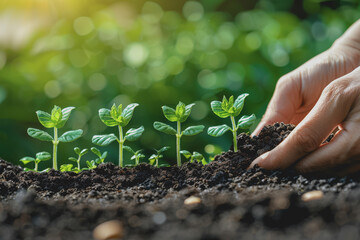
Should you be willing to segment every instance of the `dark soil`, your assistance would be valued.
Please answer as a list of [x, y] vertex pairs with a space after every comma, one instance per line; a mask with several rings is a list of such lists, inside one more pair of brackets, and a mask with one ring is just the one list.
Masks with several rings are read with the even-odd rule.
[[[267, 171], [256, 167], [250, 170], [246, 170], [252, 161], [261, 154], [274, 148], [293, 130], [294, 126], [281, 123], [265, 127], [259, 135], [253, 138], [244, 134], [238, 136], [238, 152], [229, 151], [217, 156], [213, 162], [205, 166], [194, 163], [185, 163], [182, 167], [155, 168], [147, 164], [141, 164], [134, 168], [120, 168], [110, 163], [106, 163], [91, 171], [84, 171], [79, 174], [52, 170], [47, 173], [24, 172], [21, 168], [0, 159], [0, 239], [92, 239], [92, 230], [102, 222], [115, 219], [120, 221], [124, 228], [124, 239], [307, 239], [360, 239], [360, 176], [323, 178], [300, 175], [293, 171]], [[302, 194], [312, 190], [320, 190], [324, 192], [323, 199], [306, 202], [300, 199]], [[184, 205], [184, 200], [191, 196], [201, 197], [201, 203], [196, 205]]]

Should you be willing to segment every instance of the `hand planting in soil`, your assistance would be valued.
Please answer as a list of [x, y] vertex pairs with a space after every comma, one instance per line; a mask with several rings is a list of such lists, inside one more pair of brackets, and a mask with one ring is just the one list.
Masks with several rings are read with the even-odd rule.
[[188, 158], [191, 163], [197, 162], [200, 163], [204, 165], [208, 164], [208, 163], [204, 157], [201, 153], [195, 151], [191, 154], [189, 151], [185, 150], [181, 150], [180, 152], [187, 160]]
[[76, 148], [75, 146], [74, 151], [78, 156], [78, 158], [70, 157], [68, 158], [69, 160], [77, 163], [77, 169], [74, 170], [82, 171], [81, 170], [80, 165], [81, 157], [88, 153], [88, 149], [79, 150], [81, 149], [77, 147]]
[[181, 131], [181, 123], [185, 122], [189, 116], [192, 108], [196, 104], [192, 104], [186, 105], [180, 101], [176, 107], [176, 109], [166, 106], [162, 106], [163, 113], [166, 118], [171, 122], [177, 122], [177, 130], [167, 124], [160, 122], [154, 122], [154, 128], [159, 131], [163, 132], [167, 134], [176, 136], [176, 147], [177, 165], [181, 167], [181, 158], [180, 151], [181, 149], [180, 140], [182, 136], [192, 136], [201, 133], [205, 127], [203, 125], [191, 126], [187, 128], [183, 131]]
[[[156, 165], [154, 166], [159, 167], [159, 163], [159, 160], [164, 157], [163, 156], [162, 153], [170, 149], [170, 147], [168, 146], [166, 146], [164, 147], [159, 150], [156, 150], [155, 148], [156, 154], [152, 154], [149, 159], [150, 166], [151, 165]], [[161, 165], [160, 166], [168, 166], [167, 164], [163, 164]]]
[[241, 112], [243, 108], [245, 99], [249, 94], [245, 93], [237, 97], [235, 101], [233, 96], [230, 97], [228, 101], [224, 95], [222, 102], [218, 101], [211, 101], [211, 108], [214, 113], [221, 118], [225, 118], [230, 117], [232, 125], [232, 128], [225, 124], [208, 128], [208, 134], [212, 136], [217, 137], [221, 136], [225, 133], [230, 130], [233, 134], [233, 140], [234, 152], [238, 152], [237, 145], [237, 129], [241, 129], [245, 130], [250, 128], [252, 126], [256, 119], [255, 115], [253, 114], [249, 116], [243, 115], [239, 120], [236, 125], [235, 119]]
[[[51, 159], [51, 154], [47, 152], [40, 152], [36, 154], [36, 158], [30, 157], [25, 157], [19, 160], [25, 165], [26, 165], [30, 163], [34, 162], [34, 169], [26, 168], [24, 168], [24, 171], [33, 171], [38, 172], [38, 164], [43, 161], [47, 161], [47, 160]], [[46, 169], [42, 171], [47, 171], [50, 169], [46, 168], [48, 169]]]
[[68, 131], [59, 137], [58, 136], [58, 129], [64, 127], [70, 116], [71, 112], [76, 107], [69, 107], [62, 109], [55, 105], [50, 114], [46, 112], [40, 110], [36, 112], [39, 122], [46, 128], [54, 128], [54, 137], [44, 131], [38, 129], [32, 128], [28, 128], [27, 132], [29, 136], [37, 139], [43, 141], [51, 141], [53, 144], [53, 167], [56, 171], [58, 169], [57, 164], [57, 147], [60, 142], [70, 142], [74, 141], [79, 138], [80, 138], [83, 132], [81, 129], [76, 130]]
[[142, 152], [143, 150], [142, 149], [135, 151], [134, 151], [131, 147], [127, 146], [122, 147], [127, 151], [133, 154], [132, 158], [130, 159], [134, 161], [134, 165], [128, 164], [130, 165], [126, 165], [130, 167], [139, 165], [140, 161], [140, 159], [145, 157], [144, 153], [143, 155]]
[[114, 135], [116, 134], [98, 135], [93, 136], [92, 141], [95, 144], [101, 146], [106, 146], [116, 140], [119, 144], [119, 166], [122, 167], [124, 166], [123, 161], [123, 147], [126, 140], [130, 141], [134, 141], [138, 139], [142, 134], [144, 130], [143, 126], [135, 129], [133, 128], [129, 129], [124, 136], [123, 129], [125, 127], [128, 125], [133, 115], [134, 109], [140, 104], [134, 103], [128, 105], [124, 110], [121, 103], [118, 107], [114, 104], [111, 109], [103, 108], [99, 110], [99, 116], [102, 122], [109, 127], [113, 127], [117, 126], [119, 133], [119, 138]]

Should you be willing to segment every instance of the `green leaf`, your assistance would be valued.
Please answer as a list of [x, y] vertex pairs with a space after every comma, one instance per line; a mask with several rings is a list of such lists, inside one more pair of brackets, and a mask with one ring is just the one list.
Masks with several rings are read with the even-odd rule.
[[164, 115], [167, 119], [168, 120], [172, 122], [176, 122], [178, 119], [178, 117], [177, 117], [174, 109], [170, 107], [166, 106], [162, 106], [163, 113]]
[[208, 129], [208, 134], [211, 136], [217, 137], [221, 136], [228, 131], [232, 129], [231, 128], [225, 124], [223, 125], [216, 126], [210, 127]]
[[135, 153], [131, 147], [127, 146], [123, 146], [123, 149], [133, 154], [135, 154]]
[[60, 171], [63, 172], [68, 171], [72, 171], [73, 165], [74, 164], [64, 164], [60, 166]]
[[185, 150], [181, 150], [180, 153], [181, 154], [186, 158], [189, 159], [192, 155], [189, 151]]
[[79, 147], [75, 147], [74, 150], [75, 153], [79, 155], [80, 155], [81, 150], [80, 149]]
[[61, 120], [62, 118], [62, 113], [61, 108], [55, 105], [51, 112], [51, 120], [55, 125], [56, 127], [57, 125]]
[[92, 143], [100, 146], [106, 146], [110, 144], [112, 142], [116, 140], [119, 141], [117, 137], [113, 134], [109, 134], [107, 135], [97, 135], [93, 136], [92, 141]]
[[211, 108], [214, 113], [218, 116], [222, 118], [225, 118], [230, 116], [231, 115], [222, 108], [222, 103], [219, 101], [212, 101], [211, 104]]
[[99, 110], [99, 116], [102, 122], [106, 125], [110, 127], [113, 127], [119, 125], [118, 122], [113, 119], [110, 113], [110, 110], [108, 109], [103, 108]]
[[161, 150], [156, 150], [158, 154], [162, 153], [170, 149], [170, 147], [169, 146], [165, 146], [160, 149]]
[[75, 162], [77, 162], [77, 159], [73, 157], [69, 157], [68, 160]]
[[35, 158], [29, 157], [24, 157], [20, 159], [21, 162], [26, 165], [27, 164], [31, 162], [35, 162]]
[[88, 149], [83, 149], [80, 153], [79, 155], [82, 156], [88, 153]]
[[27, 132], [29, 136], [30, 136], [39, 140], [44, 141], [52, 141], [53, 139], [53, 137], [46, 132], [38, 129], [32, 128], [28, 128]]
[[100, 158], [101, 157], [101, 153], [100, 150], [95, 147], [93, 147], [92, 146], [91, 151]]
[[37, 116], [39, 121], [43, 126], [47, 128], [51, 128], [55, 127], [55, 125], [53, 121], [51, 120], [51, 116], [50, 114], [43, 111], [39, 111], [41, 110], [37, 111], [36, 112]]
[[185, 109], [186, 105], [182, 102], [180, 100], [176, 107], [175, 114], [178, 120], [179, 120], [183, 117], [185, 113]]
[[240, 118], [238, 122], [237, 127], [240, 129], [249, 129], [254, 123], [256, 119], [256, 116], [253, 114], [249, 116], [245, 115]]
[[36, 154], [36, 159], [41, 161], [45, 161], [50, 159], [51, 158], [51, 154], [47, 152], [40, 152]]
[[108, 154], [108, 152], [106, 151], [102, 153], [104, 154], [101, 155], [101, 159], [103, 159], [103, 161], [104, 161]]
[[83, 135], [83, 130], [79, 129], [78, 130], [74, 130], [66, 132], [61, 136], [60, 136], [58, 140], [61, 142], [71, 142], [76, 140], [81, 137], [82, 133]]
[[164, 123], [160, 122], [154, 122], [153, 126], [154, 126], [155, 129], [161, 132], [163, 132], [167, 134], [173, 135], [177, 135], [175, 134], [177, 133], [175, 129], [168, 125]]
[[119, 114], [117, 110], [117, 108], [115, 104], [116, 103], [114, 103], [111, 108], [110, 113], [111, 117], [116, 121], [120, 120], [118, 119], [121, 113]]
[[185, 111], [183, 115], [179, 120], [181, 122], [185, 122], [189, 116], [193, 107], [195, 104], [193, 103], [191, 104], [190, 104], [186, 106], [185, 107]]
[[130, 121], [133, 115], [134, 109], [138, 106], [140, 105], [136, 103], [131, 103], [133, 104], [130, 104], [125, 108], [121, 114], [121, 117], [123, 117], [123, 121], [120, 125], [123, 127], [125, 127]]
[[41, 171], [38, 172], [42, 173], [49, 172], [51, 168], [47, 168]]
[[75, 109], [75, 107], [67, 107], [61, 110], [62, 114], [62, 118], [61, 119], [56, 125], [57, 128], [61, 128], [65, 125], [68, 120], [73, 109]]
[[244, 105], [245, 99], [249, 94], [245, 93], [237, 97], [237, 98], [234, 103], [234, 106], [236, 110], [234, 115], [232, 116], [236, 116], [235, 117], [239, 115], [240, 114], [242, 110]]
[[158, 156], [155, 154], [154, 154], [150, 156], [149, 161], [150, 165], [154, 165], [156, 160]]
[[142, 126], [138, 128], [135, 128], [137, 129], [132, 128], [127, 131], [125, 136], [125, 140], [131, 141], [135, 141], [136, 140], [141, 136], [144, 131], [144, 127]]
[[200, 161], [204, 158], [202, 154], [198, 152], [194, 151], [192, 157], [193, 155], [193, 159], [197, 160], [195, 161]]
[[203, 131], [204, 127], [203, 125], [198, 125], [196, 126], [191, 126], [185, 129], [182, 133], [183, 135], [187, 136], [191, 136], [201, 133]]

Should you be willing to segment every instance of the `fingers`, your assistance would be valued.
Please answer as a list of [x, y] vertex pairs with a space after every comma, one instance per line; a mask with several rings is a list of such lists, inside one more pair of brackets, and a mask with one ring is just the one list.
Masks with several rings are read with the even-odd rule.
[[261, 167], [268, 169], [283, 169], [288, 167], [295, 163], [299, 159], [309, 154], [318, 148], [336, 126], [344, 120], [351, 106], [351, 100], [346, 93], [348, 85], [348, 81], [335, 81], [327, 87], [314, 107], [301, 123], [289, 135], [284, 141], [271, 151], [257, 158], [251, 165], [251, 167], [257, 164]]
[[289, 123], [295, 113], [295, 109], [300, 105], [301, 101], [301, 97], [300, 88], [298, 85], [299, 81], [293, 78], [294, 74], [289, 74], [281, 78], [278, 82], [273, 96], [262, 119], [252, 134], [252, 136], [258, 135], [264, 126], [278, 122], [282, 122]]

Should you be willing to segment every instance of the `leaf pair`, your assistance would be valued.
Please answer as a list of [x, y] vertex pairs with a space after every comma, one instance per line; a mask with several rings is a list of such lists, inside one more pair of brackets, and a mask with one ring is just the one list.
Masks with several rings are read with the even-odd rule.
[[231, 96], [228, 101], [224, 95], [222, 102], [218, 101], [212, 101], [211, 104], [211, 108], [214, 113], [218, 116], [222, 118], [226, 118], [230, 116], [236, 117], [240, 114], [242, 110], [244, 105], [245, 99], [249, 94], [245, 93], [241, 94], [234, 102], [234, 98], [235, 97]]
[[115, 104], [109, 109], [103, 108], [99, 110], [99, 116], [102, 122], [106, 125], [110, 127], [118, 126], [125, 127], [130, 121], [133, 115], [134, 109], [140, 104], [134, 103], [133, 104], [129, 104], [123, 111], [121, 103], [117, 108]]
[[[153, 125], [155, 129], [161, 132], [163, 132], [170, 135], [176, 135], [177, 133], [177, 132], [174, 128], [167, 124], [160, 122], [155, 121]], [[196, 135], [202, 132], [204, 128], [204, 126], [202, 125], [199, 125], [195, 126], [191, 126], [187, 128], [183, 131], [181, 133], [181, 137], [182, 135], [187, 136], [191, 136]]]
[[[54, 139], [53, 137], [46, 132], [45, 131], [34, 128], [28, 128], [27, 132], [29, 136], [42, 141], [53, 141]], [[68, 131], [61, 135], [58, 139], [59, 142], [71, 142], [76, 140], [81, 137], [82, 133], [83, 135], [83, 130], [79, 129], [78, 130], [74, 130]]]
[[177, 104], [176, 109], [166, 106], [163, 106], [162, 108], [164, 116], [170, 121], [173, 122], [185, 122], [189, 116], [191, 112], [192, 107], [196, 104], [193, 103], [188, 105], [186, 105], [181, 101]]
[[[254, 123], [256, 119], [256, 116], [253, 114], [249, 116], [245, 115], [240, 118], [236, 126], [236, 129], [234, 130], [243, 129], [249, 129]], [[213, 126], [214, 127], [209, 127], [208, 132], [208, 134], [212, 136], [217, 137], [221, 136], [227, 132], [227, 131], [232, 130], [228, 125], [224, 124], [223, 125]]]
[[50, 114], [46, 112], [42, 111], [36, 111], [36, 113], [40, 123], [46, 128], [54, 128], [54, 127], [58, 128], [62, 128], [66, 123], [70, 116], [71, 112], [76, 107], [69, 107], [62, 109], [59, 107], [55, 105]]
[[31, 162], [36, 162], [38, 163], [42, 161], [46, 161], [50, 159], [51, 159], [51, 154], [47, 152], [40, 152], [36, 154], [36, 158], [30, 157], [25, 157], [19, 160], [22, 162], [26, 165], [27, 164]]
[[[116, 134], [109, 134], [105, 135], [97, 135], [93, 136], [92, 141], [93, 143], [98, 145], [101, 146], [106, 146], [116, 140], [116, 141], [120, 143], [120, 140], [114, 135]], [[133, 141], [137, 140], [142, 134], [144, 131], [144, 127], [142, 126], [140, 127], [135, 129], [133, 128], [130, 129], [126, 132], [124, 140]]]

